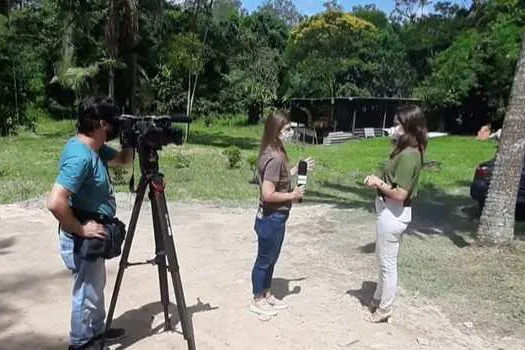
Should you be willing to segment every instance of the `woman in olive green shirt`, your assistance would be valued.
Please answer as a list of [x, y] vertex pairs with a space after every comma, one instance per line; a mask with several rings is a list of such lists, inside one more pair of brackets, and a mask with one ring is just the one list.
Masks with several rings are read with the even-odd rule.
[[378, 195], [375, 202], [377, 216], [376, 229], [376, 254], [379, 265], [379, 277], [376, 289], [371, 304], [373, 311], [367, 318], [371, 322], [381, 322], [387, 320], [391, 315], [393, 310], [392, 306], [394, 301], [397, 288], [397, 262], [401, 238], [412, 218], [411, 200], [417, 195], [419, 178], [423, 162], [423, 154], [427, 145], [427, 131], [425, 118], [420, 108], [416, 106], [406, 106], [398, 109], [394, 122], [394, 148], [382, 172], [381, 177], [371, 175], [366, 177], [365, 184], [371, 188], [376, 189]]

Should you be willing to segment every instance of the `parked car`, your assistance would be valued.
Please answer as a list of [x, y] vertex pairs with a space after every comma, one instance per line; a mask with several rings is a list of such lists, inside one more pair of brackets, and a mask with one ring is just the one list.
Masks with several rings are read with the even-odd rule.
[[[471, 198], [477, 201], [479, 206], [480, 215], [484, 206], [494, 166], [495, 158], [479, 164], [475, 171], [473, 180], [470, 189]], [[516, 219], [525, 220], [525, 163], [522, 169], [516, 205]]]

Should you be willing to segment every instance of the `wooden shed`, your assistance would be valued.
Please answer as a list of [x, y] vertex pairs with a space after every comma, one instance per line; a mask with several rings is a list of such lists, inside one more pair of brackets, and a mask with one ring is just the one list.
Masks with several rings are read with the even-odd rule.
[[352, 138], [369, 136], [371, 132], [376, 136], [384, 136], [384, 129], [392, 127], [396, 108], [401, 105], [408, 104], [414, 104], [418, 105], [422, 102], [418, 99], [404, 98], [364, 97], [324, 97], [320, 98], [293, 98], [289, 100], [290, 114], [291, 121], [303, 126], [314, 133], [319, 143], [327, 143], [325, 139], [342, 140]]

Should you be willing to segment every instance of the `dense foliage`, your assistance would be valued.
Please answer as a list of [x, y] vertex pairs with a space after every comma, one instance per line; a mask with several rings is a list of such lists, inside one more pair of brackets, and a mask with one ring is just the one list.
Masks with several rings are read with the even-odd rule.
[[242, 113], [255, 123], [267, 107], [278, 106], [295, 96], [338, 96], [349, 95], [403, 97], [420, 97], [433, 110], [449, 114], [461, 122], [476, 120], [478, 124], [490, 120], [502, 122], [519, 53], [520, 38], [525, 20], [525, 6], [520, 0], [491, 0], [473, 3], [469, 9], [447, 2], [432, 3], [413, 0], [397, 0], [395, 12], [388, 16], [373, 5], [357, 6], [349, 13], [344, 12], [335, 0], [327, 1], [323, 12], [310, 16], [299, 13], [291, 0], [268, 0], [256, 11], [248, 14], [239, 0], [192, 1], [142, 0], [20, 0], [0, 3], [0, 135], [13, 133], [19, 125], [33, 128], [40, 114], [46, 113], [62, 119], [74, 116], [76, 102], [86, 94], [103, 93], [114, 97], [125, 112], [148, 113], [182, 112], [209, 119], [225, 114]]

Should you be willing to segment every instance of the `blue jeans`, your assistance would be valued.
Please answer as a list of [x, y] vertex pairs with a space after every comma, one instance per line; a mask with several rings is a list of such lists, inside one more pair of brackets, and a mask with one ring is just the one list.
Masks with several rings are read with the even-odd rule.
[[270, 289], [275, 264], [278, 259], [284, 238], [285, 230], [285, 225], [288, 218], [288, 213], [276, 212], [261, 218], [257, 217], [255, 223], [254, 228], [258, 237], [258, 251], [256, 260], [252, 272], [252, 284], [254, 297], [262, 297], [265, 291]]
[[70, 341], [70, 345], [80, 346], [88, 342], [94, 337], [103, 333], [105, 326], [105, 313], [104, 290], [106, 279], [105, 259], [99, 258], [93, 261], [84, 260], [74, 253], [74, 241], [70, 234], [60, 231], [60, 253], [66, 267], [72, 272], [73, 280], [71, 319]]

